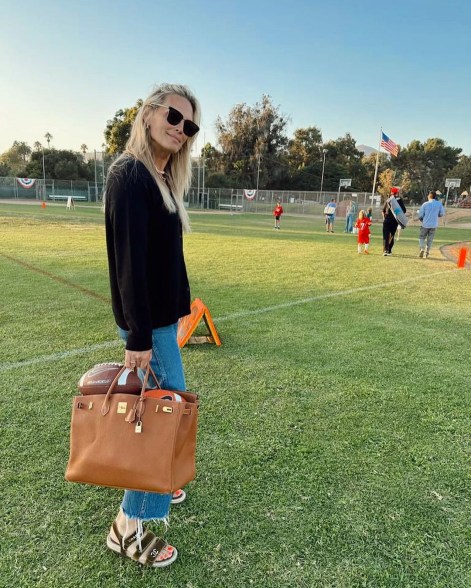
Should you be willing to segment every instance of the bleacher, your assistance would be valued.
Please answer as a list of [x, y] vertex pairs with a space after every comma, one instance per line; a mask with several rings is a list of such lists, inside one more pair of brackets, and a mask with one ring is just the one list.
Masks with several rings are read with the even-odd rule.
[[73, 201], [88, 201], [88, 197], [83, 195], [69, 195], [53, 194], [49, 194], [47, 199], [54, 201], [66, 201], [71, 197]]
[[220, 203], [218, 206], [220, 210], [243, 210], [243, 205], [230, 204], [226, 204]]

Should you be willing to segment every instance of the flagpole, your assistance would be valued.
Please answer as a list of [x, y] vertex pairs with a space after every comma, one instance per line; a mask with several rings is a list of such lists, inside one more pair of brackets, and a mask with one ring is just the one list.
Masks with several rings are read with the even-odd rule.
[[380, 133], [379, 145], [378, 149], [376, 161], [375, 171], [373, 184], [372, 193], [372, 201], [375, 194], [375, 190], [377, 177], [379, 162], [379, 158], [381, 145], [382, 133], [382, 128], [381, 126]]

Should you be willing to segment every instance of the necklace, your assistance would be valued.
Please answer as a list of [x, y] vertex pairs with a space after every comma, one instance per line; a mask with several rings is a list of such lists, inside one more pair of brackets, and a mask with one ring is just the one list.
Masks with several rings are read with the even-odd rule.
[[166, 172], [164, 171], [159, 170], [155, 165], [155, 170], [160, 178], [162, 179], [162, 181], [166, 182]]

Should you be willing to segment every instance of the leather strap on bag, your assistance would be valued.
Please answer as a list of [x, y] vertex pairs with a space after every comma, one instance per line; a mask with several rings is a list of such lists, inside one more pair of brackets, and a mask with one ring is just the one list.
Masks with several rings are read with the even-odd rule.
[[[159, 389], [161, 389], [161, 385], [154, 372], [149, 364], [146, 370], [144, 379], [142, 385], [140, 395], [134, 406], [135, 413], [139, 418], [144, 412], [144, 399], [145, 401], [144, 393], [147, 387], [149, 375], [152, 375]], [[104, 399], [101, 409], [101, 413], [104, 417], [109, 412], [110, 406], [110, 397], [120, 377], [127, 368], [124, 365], [111, 383]]]

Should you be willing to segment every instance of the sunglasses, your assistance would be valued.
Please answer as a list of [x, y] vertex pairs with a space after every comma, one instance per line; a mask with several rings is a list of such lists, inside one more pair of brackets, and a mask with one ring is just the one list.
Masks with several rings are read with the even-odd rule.
[[167, 106], [168, 110], [167, 121], [171, 126], [177, 126], [182, 120], [184, 121], [183, 128], [183, 132], [188, 138], [192, 137], [199, 131], [199, 127], [193, 121], [185, 119], [184, 118], [183, 114], [171, 106]]

